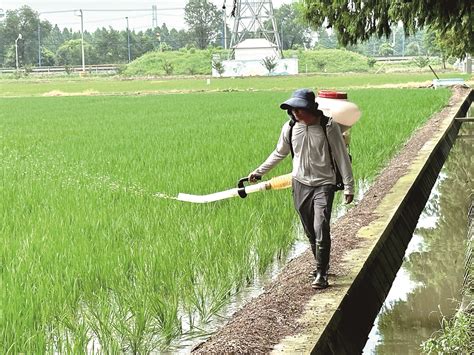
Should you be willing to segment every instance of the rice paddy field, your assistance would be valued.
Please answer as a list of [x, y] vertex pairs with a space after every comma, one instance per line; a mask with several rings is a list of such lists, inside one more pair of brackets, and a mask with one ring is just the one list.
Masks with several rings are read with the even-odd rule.
[[[233, 78], [211, 78], [207, 77], [193, 78], [169, 78], [165, 77], [150, 79], [131, 79], [111, 77], [85, 77], [71, 76], [53, 79], [49, 78], [36, 79], [32, 77], [19, 80], [0, 79], [0, 95], [9, 97], [20, 96], [52, 96], [64, 94], [81, 94], [85, 95], [98, 94], [113, 94], [117, 95], [132, 94], [142, 94], [162, 92], [205, 91], [239, 91], [267, 90], [288, 92], [301, 87], [309, 87], [321, 89], [361, 87], [365, 88], [380, 85], [394, 85], [406, 83], [410, 83], [416, 87], [417, 84], [427, 86], [435, 76], [430, 72], [419, 72], [421, 73], [365, 74], [318, 74], [314, 75], [267, 77]], [[439, 78], [458, 78], [469, 79], [469, 75], [457, 73], [440, 73]]]
[[[262, 89], [249, 92], [205, 92], [188, 94], [99, 96], [40, 97], [29, 82], [9, 88], [8, 83], [1, 83], [4, 95], [0, 99], [0, 163], [2, 170], [0, 185], [1, 285], [0, 352], [4, 354], [23, 353], [145, 352], [173, 350], [183, 340], [204, 329], [206, 324], [216, 317], [232, 296], [248, 285], [276, 259], [283, 256], [298, 237], [296, 215], [293, 210], [290, 189], [251, 195], [245, 200], [237, 198], [204, 205], [195, 205], [169, 199], [180, 192], [204, 194], [228, 189], [262, 162], [273, 149], [286, 117], [277, 106], [291, 94], [290, 83], [279, 91]], [[356, 180], [369, 182], [420, 125], [447, 103], [450, 90], [406, 89], [348, 89], [349, 98], [362, 109], [363, 117], [352, 130], [351, 152]], [[289, 172], [291, 163], [288, 157], [269, 177]], [[306, 86], [294, 78], [293, 87]]]

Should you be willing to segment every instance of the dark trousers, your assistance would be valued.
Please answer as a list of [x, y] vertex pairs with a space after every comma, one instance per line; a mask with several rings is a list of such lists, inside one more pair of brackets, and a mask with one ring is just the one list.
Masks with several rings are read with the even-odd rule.
[[331, 213], [335, 190], [333, 185], [326, 185], [314, 187], [304, 185], [293, 178], [293, 194], [294, 204], [303, 225], [305, 233], [309, 240], [314, 257], [316, 261], [316, 268], [321, 271], [326, 272], [329, 267], [329, 258], [331, 245], [330, 230], [330, 223]]

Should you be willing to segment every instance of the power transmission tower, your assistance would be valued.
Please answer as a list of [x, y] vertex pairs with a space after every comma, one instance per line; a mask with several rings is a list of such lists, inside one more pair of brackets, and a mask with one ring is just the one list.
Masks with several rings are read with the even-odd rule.
[[232, 12], [235, 18], [231, 39], [230, 46], [232, 49], [231, 57], [235, 56], [233, 47], [247, 38], [264, 38], [277, 46], [277, 51], [281, 57], [283, 57], [281, 40], [277, 28], [277, 24], [274, 16], [272, 0], [262, 0], [258, 1], [254, 0], [234, 0], [234, 8]]

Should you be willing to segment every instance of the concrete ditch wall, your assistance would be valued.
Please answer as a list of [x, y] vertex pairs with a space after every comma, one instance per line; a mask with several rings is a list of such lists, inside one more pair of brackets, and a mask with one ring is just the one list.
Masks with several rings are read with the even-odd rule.
[[358, 236], [364, 240], [363, 247], [348, 253], [344, 261], [352, 271], [340, 282], [341, 288], [327, 297], [320, 295], [311, 301], [303, 317], [306, 322], [315, 324], [319, 321], [310, 320], [315, 304], [324, 304], [326, 308], [334, 310], [322, 332], [312, 329], [296, 337], [286, 338], [274, 348], [274, 352], [310, 352], [314, 354], [349, 354], [360, 353], [364, 346], [375, 319], [391, 287], [393, 281], [402, 263], [405, 251], [434, 184], [458, 133], [461, 123], [455, 117], [464, 117], [473, 100], [474, 93], [471, 89], [462, 104], [454, 109], [452, 116], [443, 121], [439, 132], [425, 144], [405, 175], [398, 181], [376, 210], [379, 218], [366, 227], [361, 229]]

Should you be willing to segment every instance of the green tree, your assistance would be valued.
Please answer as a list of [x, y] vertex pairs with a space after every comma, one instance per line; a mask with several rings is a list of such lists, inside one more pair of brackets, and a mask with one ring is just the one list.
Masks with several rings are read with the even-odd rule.
[[446, 62], [449, 57], [456, 57], [456, 54], [460, 51], [463, 44], [461, 44], [456, 35], [453, 31], [449, 30], [443, 34], [439, 31], [428, 30], [425, 34], [424, 42], [429, 56], [435, 54], [440, 56], [444, 67], [446, 70]]
[[104, 28], [96, 30], [93, 34], [94, 51], [99, 63], [116, 63], [128, 61], [128, 53], [126, 31], [123, 36], [116, 30], [111, 27], [108, 29]]
[[310, 42], [310, 27], [304, 19], [302, 9], [300, 5], [296, 3], [284, 4], [273, 12], [277, 23], [282, 43], [283, 49], [295, 49], [297, 45], [304, 46], [304, 45], [308, 46]]
[[134, 59], [150, 51], [156, 50], [159, 46], [159, 42], [158, 38], [157, 33], [159, 33], [159, 28], [156, 29], [148, 29], [144, 32], [140, 31], [136, 36], [132, 34], [132, 37], [135, 37], [134, 42], [135, 40], [135, 45], [132, 49], [132, 55]]
[[185, 7], [185, 20], [189, 27], [189, 32], [198, 49], [204, 49], [215, 40], [221, 25], [222, 12], [218, 10], [216, 6], [206, 0], [190, 0]]
[[356, 45], [350, 45], [346, 46], [346, 48], [357, 52], [364, 55], [372, 57], [379, 56], [379, 49], [380, 47], [386, 40], [373, 35], [367, 41], [360, 43]]
[[159, 27], [158, 29], [157, 29], [160, 35], [160, 45], [164, 43], [168, 44], [169, 39], [170, 35], [170, 32], [165, 23], [164, 22], [160, 29]]
[[169, 32], [168, 40], [167, 43], [171, 46], [173, 50], [178, 50], [178, 49], [186, 47], [186, 46], [190, 41], [189, 34], [185, 30], [181, 30], [179, 31], [173, 28]]
[[338, 47], [338, 43], [337, 39], [335, 35], [331, 33], [328, 33], [327, 29], [324, 27], [320, 27], [317, 31], [317, 35], [318, 39], [317, 42], [317, 46], [318, 48], [331, 49], [335, 49]]
[[42, 62], [42, 66], [53, 66], [55, 62], [55, 55], [52, 51], [47, 48], [44, 48], [44, 46], [41, 50]]
[[420, 46], [417, 41], [412, 41], [407, 45], [406, 54], [409, 56], [416, 56], [420, 54]]
[[[16, 10], [7, 10], [4, 21], [0, 23], [1, 32], [0, 41], [0, 46], [5, 54], [9, 49], [14, 51], [15, 41], [21, 33], [22, 39], [18, 41], [18, 52], [19, 62], [21, 66], [28, 65], [34, 65], [38, 63], [38, 26], [40, 26], [41, 36], [47, 36], [51, 30], [52, 26], [48, 21], [40, 21], [38, 13], [27, 6], [23, 6]], [[8, 65], [14, 65], [15, 61], [12, 63], [10, 58]]]
[[[73, 39], [63, 43], [59, 48], [56, 54], [56, 65], [66, 65], [70, 66], [75, 65], [82, 65], [82, 50], [81, 46], [82, 44], [80, 39]], [[85, 42], [84, 45], [86, 63], [90, 63], [86, 60], [92, 55], [92, 47], [89, 43]]]
[[60, 28], [56, 25], [55, 25], [47, 36], [42, 36], [42, 47], [47, 49], [54, 53], [56, 53], [59, 47], [65, 40], [69, 40], [71, 38], [64, 38], [63, 33]]
[[463, 0], [435, 0], [431, 1], [417, 0], [383, 1], [374, 1], [354, 0], [340, 1], [318, 0], [304, 0], [305, 16], [314, 28], [319, 28], [326, 20], [328, 25], [336, 30], [339, 40], [343, 45], [354, 44], [360, 41], [366, 41], [373, 35], [389, 37], [392, 32], [392, 26], [396, 26], [400, 20], [407, 34], [415, 34], [417, 30], [426, 27], [437, 32], [442, 36], [452, 32], [455, 43], [449, 42], [450, 53], [458, 57], [463, 57], [468, 53], [472, 54], [474, 50], [472, 22], [474, 24], [472, 2]]
[[62, 37], [63, 41], [67, 41], [73, 39], [78, 39], [80, 36], [79, 37], [74, 35], [74, 31], [73, 33], [72, 29], [63, 28], [62, 35]]
[[382, 56], [389, 56], [393, 55], [394, 51], [393, 47], [392, 46], [389, 42], [385, 42], [381, 44], [379, 48], [379, 54]]
[[219, 59], [214, 59], [212, 62], [212, 68], [216, 70], [220, 77], [225, 72], [225, 68], [221, 60]]

